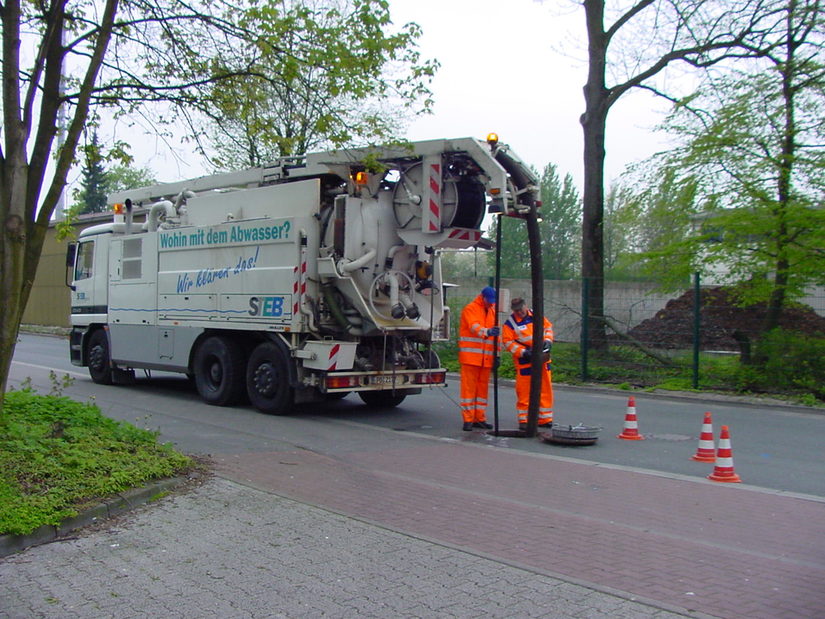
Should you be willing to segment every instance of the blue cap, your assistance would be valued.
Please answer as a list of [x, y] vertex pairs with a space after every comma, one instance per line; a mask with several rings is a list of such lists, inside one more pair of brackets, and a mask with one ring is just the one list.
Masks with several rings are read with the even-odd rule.
[[481, 294], [486, 301], [490, 303], [496, 303], [496, 290], [492, 287], [488, 286], [482, 289]]

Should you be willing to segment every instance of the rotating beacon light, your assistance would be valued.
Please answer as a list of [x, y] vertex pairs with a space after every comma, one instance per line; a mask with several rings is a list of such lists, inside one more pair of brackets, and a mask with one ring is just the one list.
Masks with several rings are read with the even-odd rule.
[[[502, 194], [502, 189], [498, 187], [490, 188], [489, 193], [492, 199], [489, 204], [487, 210], [489, 214], [503, 214], [505, 211], [504, 197]], [[494, 132], [489, 132], [486, 138], [486, 141], [490, 148], [492, 154], [495, 156], [499, 142], [499, 138], [498, 134]]]

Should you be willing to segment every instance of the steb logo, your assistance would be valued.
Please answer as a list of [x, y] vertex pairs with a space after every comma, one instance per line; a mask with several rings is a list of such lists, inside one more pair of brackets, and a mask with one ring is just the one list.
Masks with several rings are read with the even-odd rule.
[[284, 313], [284, 296], [269, 296], [267, 297], [251, 297], [249, 301], [250, 310], [247, 312], [251, 316], [281, 317]]

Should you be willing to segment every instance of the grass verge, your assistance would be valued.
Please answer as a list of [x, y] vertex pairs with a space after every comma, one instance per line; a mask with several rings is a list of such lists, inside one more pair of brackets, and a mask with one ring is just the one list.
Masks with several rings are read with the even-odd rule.
[[157, 443], [158, 433], [104, 417], [95, 404], [77, 402], [60, 395], [40, 395], [28, 389], [7, 392], [4, 409], [0, 416], [0, 534], [28, 534], [43, 525], [57, 525], [63, 520], [77, 515], [79, 510], [91, 502], [144, 484], [149, 481], [175, 476], [193, 468], [193, 461], [166, 444]]
[[[698, 390], [693, 388], [692, 351], [666, 351], [672, 365], [666, 366], [658, 363], [634, 348], [620, 345], [612, 345], [606, 352], [591, 351], [588, 363], [588, 383], [613, 386], [618, 389], [684, 391], [768, 397], [806, 406], [825, 407], [825, 397], [816, 397], [823, 393], [821, 380], [814, 380], [801, 371], [823, 356], [809, 351], [805, 357], [787, 364], [789, 377], [782, 381], [780, 371], [741, 365], [738, 355], [722, 356], [704, 352], [700, 354]], [[553, 382], [560, 384], [581, 384], [581, 347], [576, 343], [556, 343], [553, 347]], [[452, 372], [459, 371], [456, 346], [451, 343], [434, 345], [442, 365]], [[500, 358], [499, 377], [515, 379], [515, 370], [510, 353], [503, 353]], [[823, 370], [818, 369], [809, 376], [823, 376]], [[817, 388], [806, 387], [804, 380], [812, 382]]]

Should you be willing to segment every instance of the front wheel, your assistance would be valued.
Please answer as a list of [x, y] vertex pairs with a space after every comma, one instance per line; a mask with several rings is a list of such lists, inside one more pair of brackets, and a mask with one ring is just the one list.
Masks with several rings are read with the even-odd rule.
[[193, 371], [197, 390], [207, 404], [219, 406], [226, 406], [236, 403], [243, 394], [243, 381], [244, 361], [242, 347], [235, 341], [227, 337], [213, 336], [205, 340], [198, 348], [195, 354]]
[[90, 376], [95, 383], [100, 384], [109, 385], [113, 384], [113, 375], [107, 333], [102, 329], [98, 329], [93, 332], [88, 341], [87, 346], [87, 358], [88, 368]]
[[399, 391], [385, 390], [387, 391], [361, 391], [357, 393], [367, 406], [390, 408], [395, 407], [401, 404], [406, 399], [406, 394]]
[[281, 415], [289, 413], [294, 405], [294, 391], [289, 382], [288, 360], [282, 348], [271, 342], [263, 342], [254, 349], [248, 361], [246, 372], [246, 387], [250, 401], [255, 408], [262, 412], [269, 414]]

